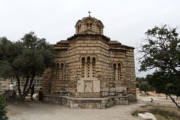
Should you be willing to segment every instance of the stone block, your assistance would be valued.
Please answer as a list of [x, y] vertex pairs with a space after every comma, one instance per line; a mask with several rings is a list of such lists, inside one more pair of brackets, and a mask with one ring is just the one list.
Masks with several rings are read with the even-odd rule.
[[145, 114], [141, 113], [138, 113], [138, 120], [157, 120], [155, 116], [151, 113], [143, 113]]
[[77, 92], [84, 93], [84, 81], [82, 80], [78, 80], [77, 83]]
[[119, 86], [121, 87], [116, 87], [116, 92], [126, 92], [127, 91], [127, 87], [125, 87]]
[[100, 80], [93, 80], [93, 92], [100, 92]]

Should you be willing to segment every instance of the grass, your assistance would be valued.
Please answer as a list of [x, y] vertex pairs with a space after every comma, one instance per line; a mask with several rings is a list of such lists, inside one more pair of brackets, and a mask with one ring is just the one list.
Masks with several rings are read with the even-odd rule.
[[173, 111], [169, 111], [156, 108], [157, 109], [150, 109], [149, 113], [150, 112], [153, 113], [158, 120], [180, 120], [180, 116], [175, 112]]
[[143, 107], [142, 107], [136, 110], [131, 114], [134, 116], [138, 116], [138, 113], [143, 113], [148, 112], [154, 114], [157, 119], [158, 120], [180, 120], [180, 111], [175, 108], [162, 107], [156, 106], [145, 106]]
[[169, 118], [156, 114], [155, 113], [155, 118], [156, 116], [157, 120], [180, 120], [180, 118], [174, 117], [167, 117]]

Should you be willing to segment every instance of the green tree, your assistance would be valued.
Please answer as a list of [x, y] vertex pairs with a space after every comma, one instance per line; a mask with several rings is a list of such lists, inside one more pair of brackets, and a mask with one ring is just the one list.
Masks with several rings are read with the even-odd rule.
[[0, 95], [0, 120], [7, 120], [9, 118], [7, 118], [5, 109], [6, 105], [5, 99]]
[[160, 93], [164, 93], [171, 98], [172, 102], [176, 104], [177, 108], [179, 108], [180, 110], [180, 107], [172, 96], [173, 95], [179, 96], [180, 92], [180, 39], [177, 32], [176, 33], [176, 28], [170, 28], [166, 26], [168, 25], [165, 25], [161, 27], [155, 27], [151, 29], [150, 29], [145, 33], [147, 37], [146, 42], [147, 40], [147, 43], [143, 45], [141, 51], [139, 51], [143, 53], [143, 57], [141, 58], [140, 59], [141, 66], [140, 67], [140, 71], [143, 71], [154, 70], [153, 74], [147, 78], [150, 84], [154, 87], [156, 91]]
[[148, 75], [146, 78], [142, 77], [141, 78], [139, 77], [136, 78], [136, 83], [137, 89], [138, 87], [140, 91], [144, 91], [146, 95], [148, 91], [154, 91], [153, 87], [149, 84]]
[[136, 82], [141, 83], [146, 81], [147, 80], [143, 77], [136, 77]]
[[139, 89], [140, 91], [144, 91], [146, 95], [148, 90], [149, 92], [149, 87], [148, 83], [144, 82], [139, 84]]
[[[3, 78], [8, 78], [12, 77], [16, 79], [17, 81], [18, 90], [19, 96], [23, 99], [26, 97], [29, 92], [33, 84], [34, 78], [38, 76], [41, 76], [44, 70], [49, 67], [53, 65], [53, 57], [54, 59], [52, 46], [47, 43], [44, 38], [39, 38], [32, 32], [29, 33], [24, 35], [22, 39], [16, 42], [12, 42], [6, 38], [4, 37], [0, 39], [0, 76], [5, 77]], [[22, 79], [24, 81], [23, 90], [21, 87], [21, 83]]]

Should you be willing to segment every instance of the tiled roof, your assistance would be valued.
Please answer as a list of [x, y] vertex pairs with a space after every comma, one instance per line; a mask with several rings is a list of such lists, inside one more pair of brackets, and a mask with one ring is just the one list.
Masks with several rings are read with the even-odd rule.
[[65, 40], [60, 40], [62, 41], [57, 42], [57, 44], [62, 43], [67, 43], [68, 45], [69, 41]]
[[122, 44], [120, 42], [116, 41], [109, 41], [109, 44]]

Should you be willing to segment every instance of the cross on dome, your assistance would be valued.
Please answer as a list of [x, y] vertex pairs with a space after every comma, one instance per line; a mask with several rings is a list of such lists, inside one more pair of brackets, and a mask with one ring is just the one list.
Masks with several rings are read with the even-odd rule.
[[91, 13], [91, 11], [88, 11], [89, 15], [90, 18], [92, 16], [90, 15]]

